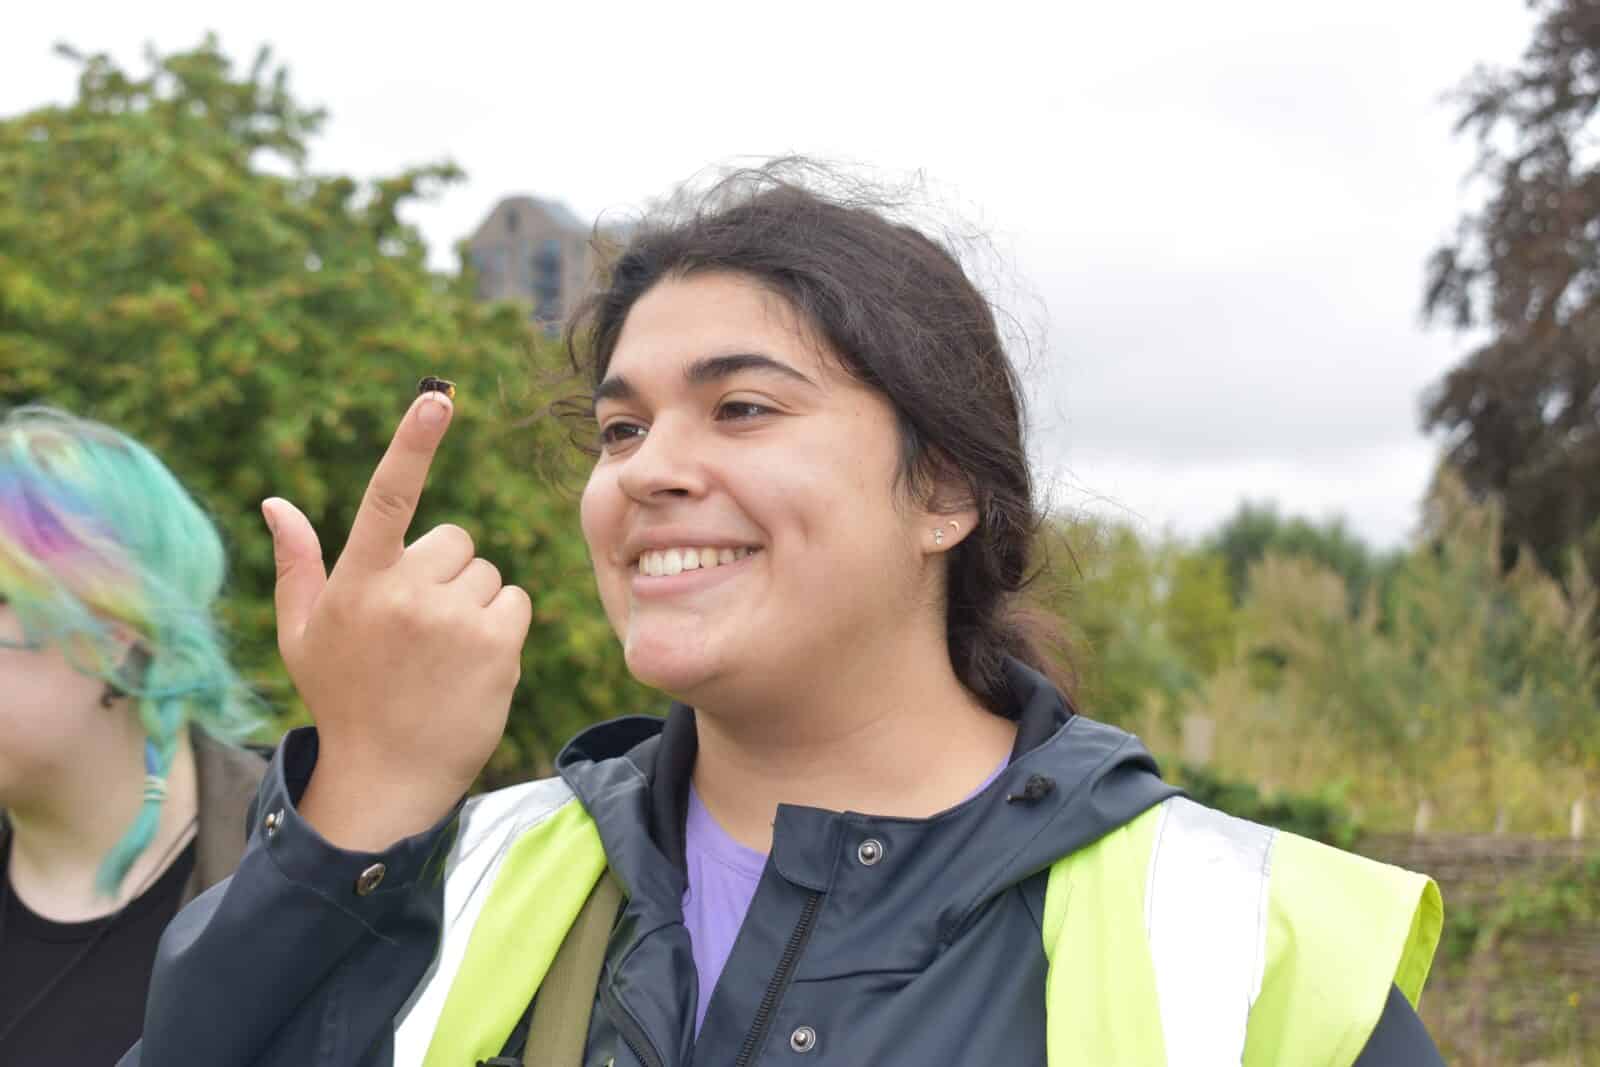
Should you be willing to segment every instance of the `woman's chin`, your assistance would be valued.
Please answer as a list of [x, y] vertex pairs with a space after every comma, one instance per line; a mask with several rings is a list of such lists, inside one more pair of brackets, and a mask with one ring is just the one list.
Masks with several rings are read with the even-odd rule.
[[687, 648], [681, 642], [646, 640], [637, 640], [631, 635], [625, 646], [625, 661], [630, 674], [640, 683], [663, 692], [676, 699], [692, 703], [692, 694], [702, 689], [715, 673], [711, 659], [703, 647]]

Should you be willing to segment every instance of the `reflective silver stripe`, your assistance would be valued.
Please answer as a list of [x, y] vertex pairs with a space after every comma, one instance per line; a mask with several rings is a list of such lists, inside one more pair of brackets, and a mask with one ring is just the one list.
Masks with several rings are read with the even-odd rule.
[[393, 1067], [421, 1067], [448, 993], [463, 960], [474, 924], [482, 911], [502, 865], [518, 836], [552, 816], [575, 795], [560, 777], [528, 782], [468, 799], [460, 817], [456, 839], [446, 861], [442, 934], [433, 962], [395, 1019]]
[[1168, 1067], [1237, 1067], [1242, 1061], [1249, 1011], [1260, 991], [1265, 964], [1270, 866], [1276, 831], [1196, 804], [1177, 796], [1163, 803], [1152, 850], [1146, 888], [1146, 928], [1153, 962]]

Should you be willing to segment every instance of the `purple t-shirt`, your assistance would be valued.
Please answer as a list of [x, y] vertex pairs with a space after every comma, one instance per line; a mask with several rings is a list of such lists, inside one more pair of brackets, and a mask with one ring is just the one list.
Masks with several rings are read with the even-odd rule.
[[[687, 889], [681, 901], [698, 978], [700, 994], [696, 1011], [695, 1030], [697, 1037], [706, 1014], [712, 994], [729, 957], [740, 928], [752, 902], [767, 860], [766, 854], [741, 845], [726, 832], [705, 807], [691, 783], [686, 824]], [[966, 799], [982, 791], [998, 777], [1009, 761], [996, 768]]]

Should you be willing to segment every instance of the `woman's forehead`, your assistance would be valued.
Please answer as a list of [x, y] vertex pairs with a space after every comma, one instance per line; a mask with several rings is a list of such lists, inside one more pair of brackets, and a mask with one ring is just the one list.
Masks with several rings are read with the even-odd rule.
[[[640, 297], [629, 313], [607, 365], [605, 379], [621, 377], [636, 385], [659, 376], [678, 377], [710, 361], [753, 355], [785, 366], [818, 385], [842, 373], [842, 369], [805, 317], [787, 299], [757, 281], [728, 271], [664, 279]], [[755, 369], [755, 361], [743, 369]]]

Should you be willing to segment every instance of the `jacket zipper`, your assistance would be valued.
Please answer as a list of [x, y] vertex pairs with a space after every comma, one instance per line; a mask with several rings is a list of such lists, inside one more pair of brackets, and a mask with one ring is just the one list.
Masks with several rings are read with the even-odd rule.
[[821, 894], [813, 892], [805, 902], [797, 924], [791, 934], [778, 965], [758, 1007], [752, 1027], [742, 1046], [734, 1067], [748, 1067], [764, 1043], [774, 1014], [791, 980], [800, 955], [803, 950], [820, 904]]
[[638, 1061], [648, 1067], [665, 1067], [663, 1059], [653, 1048], [643, 1030], [623, 1006], [608, 981], [602, 983], [601, 995], [608, 1014], [623, 1040]]

